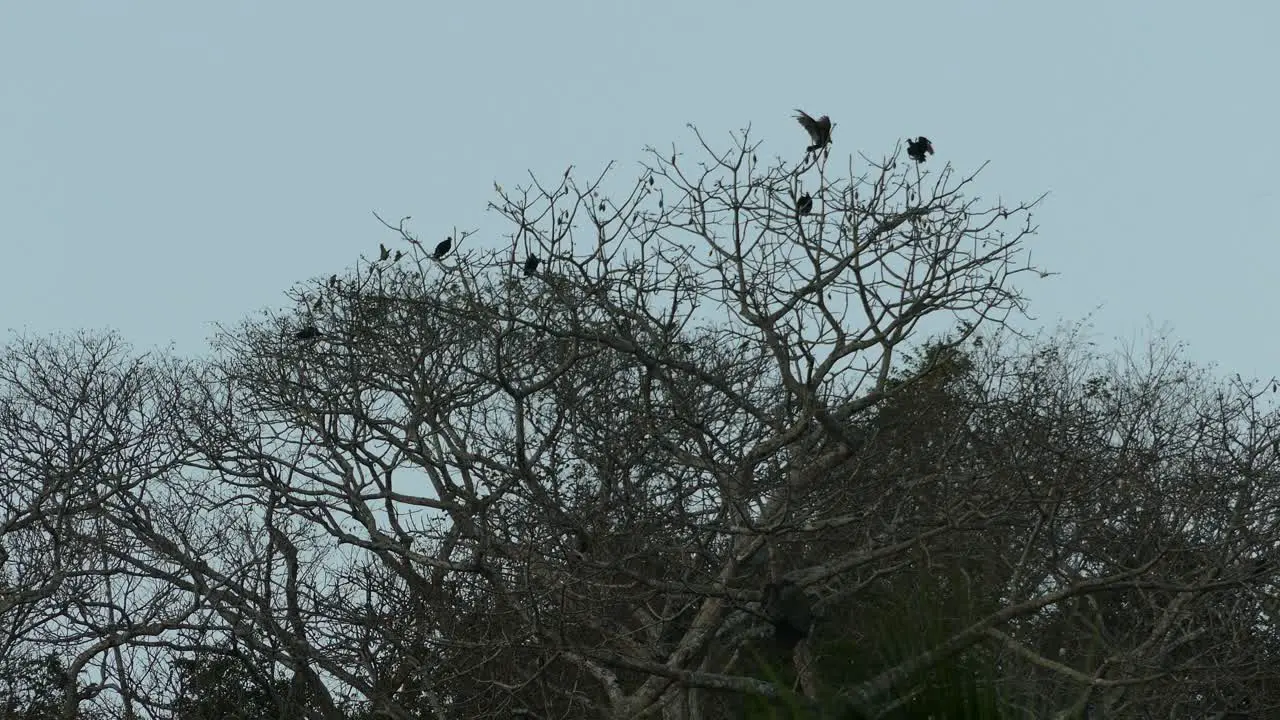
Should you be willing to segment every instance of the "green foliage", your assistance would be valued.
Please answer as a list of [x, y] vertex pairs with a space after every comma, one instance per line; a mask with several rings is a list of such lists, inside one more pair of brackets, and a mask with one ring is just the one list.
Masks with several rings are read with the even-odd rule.
[[175, 717], [184, 720], [282, 720], [305, 717], [307, 694], [303, 688], [288, 681], [271, 675], [269, 668], [251, 668], [238, 658], [216, 655], [176, 661], [182, 693], [175, 703]]
[[741, 717], [761, 720], [860, 719], [904, 720], [927, 717], [970, 720], [1013, 717], [997, 691], [994, 660], [981, 646], [946, 658], [928, 669], [903, 680], [880, 697], [856, 699], [857, 689], [887, 670], [932, 650], [983, 613], [990, 600], [970, 591], [961, 571], [924, 568], [908, 582], [883, 589], [870, 602], [859, 603], [855, 614], [829, 619], [825, 627], [817, 633], [812, 651], [814, 681], [819, 690], [819, 700], [813, 703], [798, 692], [793, 661], [764, 647], [753, 654], [759, 679], [771, 681], [780, 691], [780, 699], [752, 697], [743, 700]]
[[66, 667], [55, 654], [48, 654], [40, 658], [28, 659], [6, 657], [0, 660], [0, 720], [42, 720], [60, 718], [61, 690]]

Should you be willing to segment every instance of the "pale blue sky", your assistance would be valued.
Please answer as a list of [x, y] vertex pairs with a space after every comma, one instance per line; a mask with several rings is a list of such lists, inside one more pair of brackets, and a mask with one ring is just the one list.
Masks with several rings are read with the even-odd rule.
[[616, 159], [629, 178], [648, 144], [693, 150], [689, 121], [717, 140], [750, 123], [768, 155], [791, 155], [804, 138], [790, 110], [829, 114], [838, 123], [832, 160], [860, 151], [877, 158], [908, 134], [927, 134], [938, 149], [931, 163], [953, 162], [963, 172], [991, 160], [976, 189], [994, 199], [1029, 200], [1047, 190], [1032, 259], [1061, 276], [1022, 281], [1042, 326], [1081, 319], [1097, 306], [1096, 339], [1133, 338], [1151, 321], [1189, 343], [1192, 357], [1253, 376], [1277, 373], [1280, 344], [1273, 327], [1280, 304], [1277, 194], [1280, 46], [1280, 5], [1272, 2], [829, 2], [811, 3], [648, 0], [644, 2], [143, 2], [88, 0], [80, 2], [6, 2], [0, 20], [0, 326], [39, 334], [79, 328], [115, 328], [141, 348], [174, 342], [182, 353], [200, 353], [215, 321], [232, 324], [261, 308], [284, 303], [283, 291], [298, 281], [341, 271], [391, 237], [370, 215], [413, 216], [412, 228], [427, 241], [458, 227], [505, 231], [485, 210], [495, 181], [514, 186], [531, 170], [555, 179], [570, 162], [589, 173]]

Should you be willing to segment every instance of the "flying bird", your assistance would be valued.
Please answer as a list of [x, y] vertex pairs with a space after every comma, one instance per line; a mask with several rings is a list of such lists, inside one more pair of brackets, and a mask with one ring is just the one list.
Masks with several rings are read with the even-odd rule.
[[923, 136], [920, 136], [914, 140], [908, 139], [908, 148], [907, 152], [909, 156], [918, 163], [922, 163], [927, 159], [926, 154], [934, 154], [934, 149], [929, 139]]
[[816, 120], [802, 110], [796, 109], [797, 114], [796, 118], [809, 135], [812, 143], [807, 149], [808, 153], [822, 148], [831, 143], [832, 125], [830, 118], [824, 115]]
[[803, 215], [808, 215], [813, 210], [813, 199], [809, 193], [806, 193], [798, 199], [796, 206], [798, 214]]
[[434, 259], [438, 260], [444, 257], [450, 250], [452, 246], [452, 237], [447, 237], [445, 241], [440, 242], [435, 248], [434, 253]]
[[524, 277], [528, 277], [534, 275], [540, 262], [540, 258], [532, 255], [529, 255], [523, 266]]
[[294, 339], [300, 341], [304, 341], [316, 339], [322, 336], [322, 334], [315, 325], [306, 325], [296, 332], [294, 334]]
[[390, 250], [384, 245], [380, 243], [380, 256], [379, 261], [383, 261], [387, 260], [390, 255]]

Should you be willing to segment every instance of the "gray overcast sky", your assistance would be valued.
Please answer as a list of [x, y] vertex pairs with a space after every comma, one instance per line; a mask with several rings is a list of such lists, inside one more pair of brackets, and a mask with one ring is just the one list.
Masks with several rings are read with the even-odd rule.
[[115, 328], [141, 349], [172, 342], [184, 353], [200, 353], [216, 322], [234, 323], [261, 308], [284, 303], [283, 291], [298, 281], [341, 271], [391, 237], [370, 215], [413, 216], [412, 228], [425, 241], [444, 236], [452, 226], [506, 231], [484, 209], [495, 181], [512, 186], [534, 172], [556, 178], [570, 162], [592, 174], [614, 159], [630, 178], [647, 144], [694, 150], [687, 122], [719, 141], [750, 123], [767, 156], [791, 156], [805, 137], [790, 115], [795, 107], [836, 119], [833, 165], [858, 151], [880, 158], [907, 134], [927, 134], [938, 148], [931, 164], [951, 161], [963, 173], [991, 160], [977, 187], [984, 196], [1017, 201], [1052, 192], [1036, 215], [1041, 231], [1032, 243], [1035, 264], [1063, 274], [1047, 280], [1023, 279], [1040, 327], [1081, 319], [1098, 306], [1094, 336], [1105, 344], [1137, 337], [1151, 320], [1190, 344], [1192, 358], [1249, 375], [1272, 375], [1280, 348], [1273, 324], [1280, 301], [1276, 173], [1280, 6], [1273, 2], [808, 2], [734, 0], [381, 2], [234, 1], [187, 3], [88, 0], [5, 3], [0, 22], [0, 326], [38, 334], [80, 328]]

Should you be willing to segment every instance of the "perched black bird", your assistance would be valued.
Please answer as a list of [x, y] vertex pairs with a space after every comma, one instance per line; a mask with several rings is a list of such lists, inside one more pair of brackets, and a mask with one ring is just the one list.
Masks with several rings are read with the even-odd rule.
[[524, 264], [523, 268], [524, 276], [528, 277], [534, 275], [536, 272], [541, 259], [533, 255], [529, 255]]
[[438, 260], [444, 257], [450, 250], [452, 246], [452, 237], [447, 237], [445, 241], [440, 242], [435, 248], [434, 253], [434, 259]]
[[908, 139], [908, 147], [907, 154], [918, 163], [923, 163], [926, 159], [926, 153], [930, 154], [934, 154], [934, 149], [929, 139], [923, 136], [920, 136], [914, 140]]
[[315, 325], [306, 325], [296, 332], [294, 334], [294, 339], [300, 341], [304, 341], [316, 339], [322, 336], [322, 334]]
[[387, 260], [390, 255], [390, 250], [384, 245], [380, 243], [380, 256], [379, 260], [383, 261]]
[[586, 555], [591, 548], [591, 543], [589, 535], [583, 529], [575, 527], [571, 530], [574, 536], [573, 548], [579, 555]]
[[796, 119], [809, 134], [812, 144], [807, 148], [807, 152], [812, 152], [832, 143], [831, 137], [833, 126], [828, 116], [824, 115], [816, 120], [805, 112], [798, 109]]
[[774, 626], [776, 637], [784, 648], [791, 649], [808, 635], [814, 619], [809, 599], [802, 589], [792, 581], [785, 579], [779, 582], [770, 582], [764, 587], [762, 607], [766, 615]]
[[809, 193], [806, 193], [797, 200], [796, 208], [799, 215], [808, 215], [813, 209], [813, 199]]
[[397, 249], [393, 257], [393, 262], [398, 261], [403, 257], [403, 252]]
[[330, 287], [336, 287], [339, 283], [338, 276], [334, 273], [329, 279], [328, 283]]

